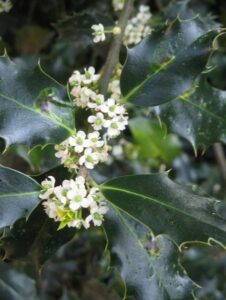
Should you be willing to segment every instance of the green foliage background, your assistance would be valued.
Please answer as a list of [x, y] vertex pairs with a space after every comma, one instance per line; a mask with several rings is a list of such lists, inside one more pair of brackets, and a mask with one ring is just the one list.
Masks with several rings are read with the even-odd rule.
[[[114, 177], [135, 174], [123, 179], [113, 179], [100, 186], [111, 208], [103, 230], [94, 228], [88, 231], [57, 230], [57, 225], [47, 218], [37, 200], [38, 183], [48, 175], [53, 175], [60, 181], [70, 176], [54, 157], [53, 144], [62, 141], [74, 130], [74, 115], [76, 126], [83, 126], [83, 113], [71, 110], [65, 87], [66, 82], [73, 70], [92, 65], [100, 71], [105, 61], [110, 39], [100, 45], [93, 45], [90, 26], [100, 22], [110, 27], [117, 17], [112, 8], [111, 1], [77, 0], [58, 0], [37, 1], [15, 0], [9, 14], [0, 14], [0, 50], [3, 55], [0, 59], [0, 147], [2, 151], [0, 158], [1, 167], [0, 204], [0, 293], [4, 300], [36, 299], [87, 300], [123, 299], [124, 295], [131, 300], [193, 299], [192, 293], [200, 300], [226, 300], [226, 253], [221, 244], [213, 239], [206, 243], [210, 236], [226, 245], [225, 210], [225, 199], [226, 185], [213, 144], [221, 141], [225, 151], [226, 123], [225, 119], [226, 105], [225, 79], [226, 69], [226, 41], [223, 33], [215, 42], [218, 50], [210, 55], [213, 40], [218, 34], [219, 27], [225, 27], [226, 4], [224, 0], [192, 1], [141, 1], [151, 7], [154, 33], [140, 44], [129, 50], [126, 61], [124, 48], [121, 54], [121, 63], [125, 63], [121, 83], [124, 98], [133, 104], [128, 106], [130, 120], [128, 128], [123, 136], [128, 142], [124, 148], [125, 158], [116, 157], [113, 165], [98, 167], [93, 174], [96, 181], [101, 183]], [[169, 174], [143, 175], [141, 174], [170, 170]], [[49, 90], [57, 97], [55, 103], [48, 98]], [[22, 207], [28, 196], [30, 206]], [[106, 244], [105, 232], [108, 238], [108, 250], [104, 251]], [[220, 205], [214, 198], [222, 200]], [[7, 202], [8, 213], [4, 211]], [[196, 238], [203, 243], [195, 243]], [[141, 0], [134, 3], [139, 6]], [[125, 293], [125, 281], [128, 287]], [[170, 34], [166, 35], [170, 27]]]

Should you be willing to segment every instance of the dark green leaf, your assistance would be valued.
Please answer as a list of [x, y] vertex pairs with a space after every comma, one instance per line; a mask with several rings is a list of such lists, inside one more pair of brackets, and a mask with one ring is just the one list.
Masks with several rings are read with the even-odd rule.
[[34, 300], [38, 299], [34, 280], [33, 280], [23, 273], [20, 272], [8, 264], [0, 262], [0, 291], [1, 299], [4, 300], [22, 300], [27, 299]]
[[67, 103], [60, 100], [65, 93], [62, 87], [56, 82], [49, 77], [41, 70], [39, 66], [33, 69], [26, 69], [10, 61], [8, 57], [4, 56], [0, 58], [0, 120], [0, 137], [4, 138], [6, 143], [6, 148], [12, 144], [25, 144], [30, 147], [38, 144], [57, 143], [65, 139], [69, 134], [73, 132], [74, 123], [73, 116], [73, 110], [67, 106]]
[[1, 166], [0, 169], [0, 228], [13, 224], [17, 220], [29, 216], [32, 210], [38, 205], [39, 201], [39, 197], [40, 187], [38, 183], [29, 177], [17, 171]]
[[208, 146], [217, 141], [226, 141], [226, 91], [216, 89], [212, 87], [207, 83], [206, 78], [202, 78], [197, 89], [193, 94], [183, 98], [174, 100], [159, 107], [160, 112], [160, 116], [163, 122], [165, 122], [169, 130], [178, 134], [188, 140], [195, 148], [197, 144], [204, 146]]
[[192, 292], [194, 285], [178, 262], [179, 251], [176, 245], [168, 238], [162, 235], [155, 237], [151, 234], [151, 230], [144, 225], [133, 220], [124, 212], [113, 206], [110, 206], [110, 210], [107, 215], [105, 222], [105, 228], [109, 243], [109, 246], [113, 254], [116, 255], [120, 266], [120, 273], [126, 283], [129, 295], [130, 289], [135, 299], [144, 300], [150, 299], [153, 300], [185, 300], [192, 299]]
[[169, 19], [174, 20], [177, 16], [178, 18], [179, 15], [180, 19], [186, 20], [184, 19], [190, 19], [194, 18], [198, 15], [202, 20], [204, 24], [205, 22], [206, 28], [207, 28], [211, 29], [219, 27], [219, 24], [214, 20], [214, 16], [212, 16], [208, 10], [208, 3], [206, 2], [195, 2], [191, 0], [183, 0], [181, 1], [170, 1], [166, 8], [164, 8], [163, 13], [166, 19]]
[[48, 217], [44, 211], [42, 204], [33, 211], [28, 220], [23, 219], [18, 221], [13, 225], [11, 229], [6, 228], [0, 242], [0, 248], [4, 254], [3, 259], [12, 260], [17, 259], [30, 260], [38, 266], [42, 265], [50, 256], [54, 254], [56, 250], [64, 244], [72, 239], [76, 232], [74, 228], [66, 228], [62, 230], [58, 230], [59, 224]]
[[92, 11], [84, 11], [81, 13], [76, 13], [71, 16], [68, 16], [58, 22], [55, 26], [59, 33], [61, 38], [78, 43], [83, 45], [83, 49], [89, 45], [93, 44], [93, 39], [91, 25], [102, 23], [105, 26], [113, 26], [113, 20], [109, 16], [101, 14], [94, 10]]
[[150, 227], [156, 235], [164, 233], [169, 235], [178, 243], [182, 243], [188, 241], [206, 241], [210, 238], [212, 238], [226, 244], [226, 222], [218, 212], [219, 203], [216, 199], [197, 196], [185, 188], [171, 181], [165, 173], [160, 174], [155, 174], [119, 177], [111, 180], [101, 186], [102, 191], [107, 200], [112, 203], [135, 219]]
[[59, 166], [60, 162], [55, 156], [55, 152], [54, 145], [50, 144], [43, 147], [39, 145], [33, 148], [29, 151], [29, 150], [26, 146], [22, 145], [16, 145], [11, 147], [9, 152], [22, 158], [22, 159], [28, 163], [33, 173], [38, 174], [46, 172], [58, 166]]
[[121, 85], [124, 101], [128, 100], [134, 104], [145, 106], [155, 106], [172, 100], [188, 92], [194, 88], [194, 82], [197, 76], [204, 70], [210, 54], [213, 50], [212, 43], [217, 34], [217, 30], [208, 31], [205, 24], [198, 17], [191, 20], [181, 21], [177, 19], [162, 30], [155, 32], [146, 38], [139, 44], [133, 48], [128, 50], [128, 56], [123, 71], [121, 79]]

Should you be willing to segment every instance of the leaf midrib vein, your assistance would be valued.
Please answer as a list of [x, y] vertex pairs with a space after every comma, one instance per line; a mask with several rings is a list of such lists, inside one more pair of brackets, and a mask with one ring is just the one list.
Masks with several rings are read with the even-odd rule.
[[[116, 191], [121, 192], [135, 196], [149, 200], [154, 202], [161, 206], [164, 206], [172, 210], [174, 210], [186, 216], [196, 220], [197, 221], [201, 221], [201, 220], [192, 215], [186, 213], [186, 212], [179, 209], [173, 206], [169, 205], [164, 202], [160, 202], [160, 201], [154, 198], [141, 194], [137, 193], [122, 189], [109, 186], [104, 186], [103, 185], [102, 190], [112, 190]], [[212, 224], [208, 223], [203, 220], [202, 221], [202, 222], [208, 225], [213, 226]], [[112, 202], [109, 199], [110, 203]], [[129, 213], [129, 215], [133, 216]], [[121, 209], [120, 206], [119, 209]]]
[[0, 198], [5, 198], [10, 197], [12, 198], [27, 196], [37, 195], [41, 192], [37, 191], [33, 191], [35, 192], [28, 192], [20, 193], [4, 194], [0, 194]]
[[189, 100], [184, 100], [185, 103], [188, 103], [193, 106], [202, 111], [208, 115], [209, 115], [213, 118], [217, 119], [222, 122], [225, 123], [226, 123], [226, 120], [219, 116], [215, 114], [208, 110], [207, 110], [203, 107]]
[[1, 93], [0, 92], [0, 96], [5, 99], [12, 102], [26, 110], [31, 111], [29, 112], [35, 113], [43, 117], [44, 118], [51, 120], [54, 124], [55, 123], [61, 127], [67, 130], [68, 132], [73, 133], [73, 130], [67, 126], [63, 123], [59, 121], [55, 118], [51, 117], [51, 115], [43, 114], [42, 112], [33, 109], [28, 106], [24, 105], [24, 104], [19, 102], [15, 99], [11, 97], [5, 95]]
[[[128, 213], [124, 211], [119, 208], [115, 205], [111, 203], [112, 206], [121, 221], [130, 233], [132, 236], [137, 242], [142, 251], [143, 252], [144, 252], [147, 259], [150, 263], [152, 267], [153, 272], [153, 276], [154, 275], [158, 278], [159, 282], [162, 282], [162, 285], [167, 294], [169, 295], [169, 293], [157, 271], [152, 262], [152, 261], [137, 235], [133, 229], [130, 225], [128, 221], [124, 218], [120, 211], [122, 211], [127, 214]], [[151, 229], [146, 225], [137, 220], [138, 224], [139, 223], [146, 228], [151, 231]]]

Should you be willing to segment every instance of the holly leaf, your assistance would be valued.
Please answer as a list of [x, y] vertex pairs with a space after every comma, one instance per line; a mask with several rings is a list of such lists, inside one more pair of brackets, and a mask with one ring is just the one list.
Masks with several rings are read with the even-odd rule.
[[167, 135], [165, 126], [160, 126], [159, 122], [155, 121], [142, 117], [137, 117], [129, 120], [129, 127], [132, 133], [134, 139], [135, 145], [139, 147], [137, 148], [141, 159], [149, 159], [158, 158], [166, 163], [170, 163], [176, 157], [181, 154], [181, 146], [179, 141], [176, 136], [171, 134]]
[[201, 241], [205, 242], [212, 238], [226, 245], [226, 221], [219, 212], [220, 202], [215, 199], [203, 197], [196, 195], [187, 189], [171, 181], [165, 173], [155, 174], [128, 176], [113, 179], [101, 185], [101, 189], [107, 201], [115, 205], [118, 209], [122, 210], [128, 214], [134, 219], [138, 221], [152, 229], [154, 234], [158, 235], [163, 233], [167, 234], [175, 240], [178, 244], [190, 241]]
[[226, 142], [226, 91], [220, 90], [211, 86], [207, 83], [206, 77], [203, 76], [200, 80], [199, 85], [194, 93], [185, 97], [179, 98], [163, 105], [159, 106], [159, 115], [162, 121], [166, 124], [169, 131], [173, 132], [185, 138], [192, 144], [195, 150], [197, 144], [203, 146], [204, 149], [213, 143], [219, 141]]
[[63, 87], [52, 79], [41, 70], [40, 66], [30, 69], [26, 69], [21, 66], [16, 64], [10, 60], [7, 56], [0, 57], [0, 111], [0, 136], [5, 140], [6, 148], [13, 144], [23, 144], [29, 147], [40, 144], [54, 143], [58, 143], [65, 139], [70, 134], [73, 132], [74, 125], [73, 110], [70, 106], [70, 102], [65, 102], [61, 100], [65, 93]]
[[39, 267], [40, 266], [55, 253], [56, 250], [64, 244], [72, 239], [76, 232], [75, 228], [65, 228], [61, 230], [57, 230], [60, 224], [50, 219], [45, 213], [42, 205], [39, 205], [32, 213], [27, 220], [23, 219], [17, 221], [11, 228], [7, 228], [4, 230], [2, 238], [0, 240], [0, 248], [2, 253], [4, 253], [3, 260], [16, 260], [31, 261]]
[[202, 3], [194, 2], [191, 0], [184, 0], [180, 1], [171, 1], [163, 10], [164, 17], [168, 20], [168, 19], [173, 20], [177, 17], [178, 17], [179, 15], [180, 19], [186, 20], [184, 19], [190, 19], [194, 18], [198, 15], [206, 25], [209, 28], [219, 28], [220, 25], [216, 21], [214, 16], [209, 13], [208, 8], [207, 9], [208, 5], [207, 3]]
[[93, 44], [93, 39], [91, 25], [102, 23], [106, 27], [111, 26], [111, 28], [114, 24], [113, 20], [108, 16], [100, 13], [94, 10], [92, 11], [84, 11], [80, 13], [75, 13], [71, 16], [67, 16], [56, 24], [54, 26], [59, 33], [61, 39], [62, 38], [65, 40], [73, 41], [80, 45], [83, 45], [83, 49], [89, 45]]
[[1, 166], [0, 169], [0, 228], [13, 224], [17, 220], [21, 218], [27, 218], [35, 207], [38, 205], [39, 201], [40, 185], [35, 181], [29, 177], [17, 171]]
[[25, 274], [20, 272], [16, 269], [8, 264], [1, 262], [0, 263], [0, 290], [1, 298], [5, 300], [19, 300], [30, 299], [37, 300], [38, 298], [37, 294], [35, 281], [29, 277]]
[[177, 19], [168, 25], [162, 30], [154, 32], [140, 43], [132, 49], [128, 49], [128, 56], [122, 72], [121, 81], [121, 85], [122, 93], [124, 97], [124, 101], [129, 101], [136, 105], [149, 106], [159, 105], [170, 101], [179, 97], [193, 90], [195, 84], [195, 80], [205, 68], [207, 62], [211, 52], [213, 51], [213, 41], [218, 32], [216, 29], [212, 30], [199, 18], [197, 17], [193, 19], [184, 21]]
[[119, 271], [127, 286], [128, 294], [132, 294], [136, 299], [143, 300], [149, 299], [156, 300], [166, 300], [193, 299], [192, 293], [195, 285], [187, 275], [185, 271], [178, 261], [179, 251], [176, 245], [166, 236], [161, 235], [154, 237], [150, 228], [128, 216], [126, 212], [113, 205], [107, 215], [104, 225], [108, 240], [108, 245], [111, 250], [112, 254], [118, 258]]

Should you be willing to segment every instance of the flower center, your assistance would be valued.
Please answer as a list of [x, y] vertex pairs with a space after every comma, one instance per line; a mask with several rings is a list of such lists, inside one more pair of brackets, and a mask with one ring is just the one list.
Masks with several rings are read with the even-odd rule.
[[116, 129], [118, 129], [118, 124], [116, 123], [112, 123], [111, 126], [111, 128]]
[[98, 117], [95, 121], [96, 126], [97, 125], [101, 125], [102, 124], [102, 120], [99, 118]]
[[95, 220], [102, 220], [101, 215], [97, 213], [94, 213], [93, 216]]
[[82, 198], [81, 195], [77, 195], [74, 197], [74, 201], [77, 202], [81, 202]]
[[87, 162], [91, 163], [95, 162], [94, 161], [91, 155], [88, 155], [86, 159]]
[[87, 71], [86, 70], [85, 75], [86, 79], [91, 79], [91, 74]]
[[102, 102], [100, 98], [96, 98], [96, 103], [97, 105], [101, 105]]
[[109, 107], [109, 111], [114, 112], [116, 108], [116, 106], [114, 105]]
[[82, 145], [83, 143], [83, 142], [82, 138], [78, 137], [76, 140], [76, 142], [78, 145]]

